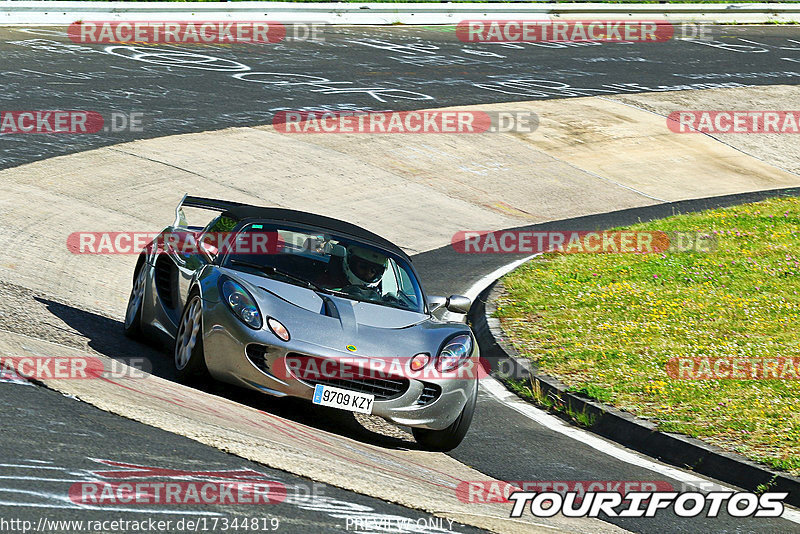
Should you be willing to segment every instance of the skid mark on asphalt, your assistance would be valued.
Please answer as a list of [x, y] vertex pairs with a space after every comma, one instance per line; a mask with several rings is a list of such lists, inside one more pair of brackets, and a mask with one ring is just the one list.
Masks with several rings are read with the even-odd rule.
[[[87, 506], [72, 502], [66, 491], [43, 491], [39, 489], [32, 489], [9, 486], [10, 484], [19, 483], [35, 482], [37, 486], [50, 483], [68, 483], [75, 484], [101, 480], [92, 473], [87, 471], [70, 469], [66, 467], [53, 465], [50, 461], [32, 460], [23, 460], [18, 463], [4, 463], [0, 465], [6, 473], [10, 470], [20, 470], [24, 473], [33, 473], [33, 475], [0, 475], [0, 495], [4, 494], [27, 495], [37, 500], [0, 500], [0, 506], [63, 509], [85, 509], [150, 514], [189, 515], [208, 516], [222, 516], [223, 514], [214, 511], [185, 509], [167, 510], [151, 507], [128, 508], [121, 506]], [[38, 475], [43, 471], [49, 473], [54, 473], [55, 477]]]
[[[123, 483], [154, 482], [159, 483], [179, 479], [188, 490], [175, 492], [180, 498], [170, 498], [163, 508], [172, 511], [192, 510], [222, 513], [226, 519], [251, 520], [267, 517], [280, 519], [281, 532], [340, 532], [347, 520], [389, 525], [397, 532], [475, 532], [473, 528], [434, 517], [244, 461], [179, 436], [106, 413], [84, 403], [64, 403], [51, 389], [25, 387], [23, 395], [9, 396], [12, 390], [0, 388], [5, 397], [4, 426], [9, 432], [0, 434], [0, 447], [6, 453], [0, 469], [0, 489], [19, 490], [0, 493], [0, 499], [15, 501], [14, 515], [35, 523], [43, 518], [73, 518], [83, 521], [106, 520], [115, 509], [130, 508], [120, 518], [133, 521], [147, 520], [153, 516], [148, 513], [155, 501], [128, 503], [110, 498], [100, 503], [91, 501], [79, 510], [72, 507], [73, 499], [61, 510], [62, 501], [48, 501], [29, 492], [51, 493], [57, 496], [76, 496], [74, 484], [99, 480], [104, 487], [116, 483], [124, 493]], [[199, 486], [201, 500], [203, 484], [215, 478], [221, 478], [217, 486], [221, 488], [227, 480], [241, 481], [245, 479], [275, 481], [285, 486], [287, 499], [279, 502], [270, 501], [270, 506], [239, 506], [240, 502], [232, 503], [228, 492], [220, 491], [219, 496], [226, 495], [224, 502], [198, 502], [188, 486]], [[39, 426], [57, 421], [70, 430], [52, 434]], [[89, 439], [74, 439], [73, 432], [89, 433], [90, 429], [101, 430], [103, 434]], [[160, 518], [175, 521], [181, 517], [161, 514]], [[159, 493], [151, 486], [150, 494], [157, 502]], [[53, 527], [37, 529], [41, 532], [63, 530]], [[57, 504], [59, 508], [26, 505]], [[34, 429], [28, 426], [29, 420], [39, 423]], [[17, 405], [7, 402], [13, 398], [21, 402]], [[245, 497], [240, 504], [251, 503]], [[167, 532], [184, 530], [167, 528]], [[42, 418], [43, 408], [48, 417]], [[98, 494], [108, 496], [107, 490]], [[163, 486], [160, 495], [166, 496]]]
[[[84, 504], [74, 501], [85, 486], [103, 485], [144, 484], [139, 496], [144, 502], [166, 496], [166, 484], [178, 482], [191, 483], [202, 488], [204, 484], [269, 483], [286, 488], [286, 497], [280, 501], [281, 506], [272, 506], [268, 515], [263, 508], [251, 510], [261, 516], [269, 515], [279, 522], [281, 517], [285, 519], [287, 506], [306, 511], [323, 513], [333, 519], [347, 519], [352, 522], [361, 521], [365, 524], [391, 525], [393, 533], [429, 533], [460, 532], [462, 528], [439, 518], [415, 518], [378, 512], [369, 506], [324, 495], [324, 484], [293, 484], [285, 477], [270, 475], [250, 469], [191, 470], [142, 465], [100, 458], [84, 458], [98, 466], [87, 469], [75, 469], [58, 465], [50, 461], [23, 459], [16, 462], [0, 464], [5, 473], [20, 472], [0, 476], [0, 495], [14, 495], [16, 500], [0, 500], [0, 505], [21, 508], [27, 508], [113, 512], [127, 514], [223, 518], [232, 510], [230, 502], [215, 503], [201, 502], [204, 494], [202, 490], [197, 494], [174, 492], [170, 507], [161, 508], [139, 504], [134, 507], [120, 505], [119, 494], [103, 493], [97, 497], [106, 504]], [[39, 489], [44, 485], [55, 488], [50, 492]], [[247, 512], [238, 507], [235, 512], [241, 516]], [[160, 486], [160, 492], [154, 490], [153, 486]], [[206, 524], [215, 524], [212, 519]]]
[[[460, 482], [491, 479], [445, 455], [412, 450], [392, 451], [317, 429], [150, 375], [139, 374], [121, 378], [92, 380], [45, 380], [47, 386], [114, 413], [179, 434], [276, 468], [309, 477], [315, 480], [429, 512], [437, 516], [503, 532], [540, 532], [565, 529], [575, 532], [617, 532], [621, 531], [595, 520], [567, 520], [560, 516], [537, 524], [532, 516], [519, 522], [509, 520], [505, 504], [465, 503], [458, 500], [456, 490]], [[0, 330], [0, 354], [34, 353], [65, 357], [80, 355], [83, 351]]]

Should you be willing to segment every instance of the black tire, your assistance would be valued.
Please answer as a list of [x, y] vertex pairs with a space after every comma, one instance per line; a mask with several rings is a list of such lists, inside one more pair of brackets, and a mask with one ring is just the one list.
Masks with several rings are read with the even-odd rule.
[[135, 269], [133, 278], [132, 287], [127, 306], [125, 319], [123, 325], [124, 335], [130, 339], [141, 341], [144, 337], [141, 326], [144, 295], [144, 278], [146, 274], [146, 264], [141, 260]]
[[[173, 361], [176, 371], [176, 378], [179, 382], [187, 384], [198, 384], [206, 382], [211, 378], [205, 362], [203, 342], [202, 302], [198, 290], [192, 290], [188, 297], [182, 313], [175, 339], [173, 351]], [[194, 332], [187, 337], [186, 332], [190, 326]], [[196, 312], [200, 316], [195, 316]], [[187, 349], [189, 353], [187, 358]], [[191, 318], [187, 317], [191, 314]]]
[[468, 400], [463, 410], [456, 420], [449, 426], [442, 430], [433, 430], [417, 428], [412, 428], [412, 432], [418, 444], [426, 450], [442, 452], [447, 452], [457, 447], [463, 440], [471, 424], [476, 406], [478, 389], [476, 384], [472, 398]]

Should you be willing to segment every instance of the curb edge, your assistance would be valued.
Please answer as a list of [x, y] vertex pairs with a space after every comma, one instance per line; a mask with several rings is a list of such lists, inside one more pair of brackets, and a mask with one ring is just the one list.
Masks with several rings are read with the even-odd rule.
[[[572, 410], [586, 413], [595, 418], [595, 422], [588, 430], [622, 445], [679, 468], [684, 469], [753, 491], [761, 484], [769, 485], [769, 491], [784, 491], [789, 493], [784, 503], [800, 507], [800, 478], [766, 468], [737, 453], [733, 453], [682, 434], [657, 431], [655, 424], [626, 412], [572, 392], [556, 378], [539, 373], [529, 361], [522, 359], [506, 339], [498, 319], [492, 316], [495, 310], [495, 301], [500, 293], [500, 280], [496, 280], [481, 292], [470, 310], [469, 317], [482, 357], [492, 363], [492, 375], [507, 386], [509, 376], [518, 377], [528, 381], [548, 396]], [[497, 373], [499, 365], [512, 369], [510, 373]], [[523, 398], [527, 403], [532, 400]]]

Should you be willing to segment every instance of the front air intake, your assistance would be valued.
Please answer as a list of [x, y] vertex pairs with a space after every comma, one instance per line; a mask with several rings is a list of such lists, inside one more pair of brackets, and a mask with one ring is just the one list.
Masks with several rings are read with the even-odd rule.
[[[293, 373], [298, 380], [312, 387], [321, 384], [358, 392], [374, 395], [376, 400], [381, 401], [394, 399], [403, 395], [408, 389], [410, 383], [408, 379], [385, 374], [379, 377], [375, 376], [355, 376], [353, 366], [349, 365], [342, 371], [335, 360], [322, 358], [294, 353], [288, 353], [287, 358], [287, 365], [290, 369], [303, 371]], [[317, 373], [313, 370], [324, 370], [324, 373]]]

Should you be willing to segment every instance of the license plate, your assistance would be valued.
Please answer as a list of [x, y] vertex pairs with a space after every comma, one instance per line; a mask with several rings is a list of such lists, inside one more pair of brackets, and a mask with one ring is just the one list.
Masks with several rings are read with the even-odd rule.
[[371, 414], [374, 400], [374, 395], [367, 394], [319, 384], [316, 384], [312, 403], [360, 413]]

